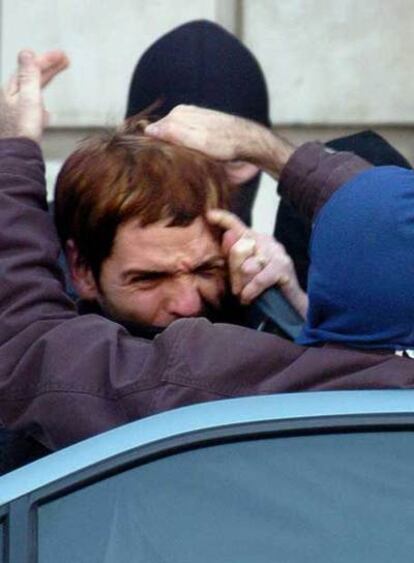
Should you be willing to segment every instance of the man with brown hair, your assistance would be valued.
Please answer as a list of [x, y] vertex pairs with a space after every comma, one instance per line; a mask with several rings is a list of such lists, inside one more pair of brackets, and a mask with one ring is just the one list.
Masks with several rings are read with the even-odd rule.
[[[55, 221], [62, 246], [65, 250], [73, 283], [81, 299], [80, 312], [97, 312], [123, 323], [132, 334], [149, 337], [178, 318], [206, 316], [211, 320], [244, 324], [244, 310], [238, 302], [248, 303], [269, 287], [279, 282], [285, 295], [303, 315], [306, 308], [306, 297], [297, 283], [292, 263], [281, 246], [269, 236], [254, 233], [232, 214], [224, 212], [229, 208], [231, 188], [222, 164], [197, 152], [144, 136], [144, 128], [150, 122], [142, 115], [129, 120], [115, 132], [93, 137], [83, 143], [66, 161], [57, 179], [55, 199]], [[230, 294], [227, 279], [228, 269], [234, 296]], [[221, 229], [226, 231], [221, 245]]]
[[[26, 432], [48, 447], [56, 449], [138, 418], [180, 406], [227, 397], [291, 391], [389, 387], [412, 388], [414, 384], [413, 360], [395, 356], [395, 351], [404, 352], [406, 341], [376, 340], [374, 348], [361, 349], [355, 344], [338, 344], [338, 340], [321, 341], [318, 347], [300, 346], [269, 334], [263, 334], [240, 327], [210, 323], [204, 319], [182, 319], [172, 323], [153, 341], [133, 337], [119, 325], [97, 315], [79, 316], [63, 290], [56, 263], [59, 247], [46, 207], [43, 159], [38, 143], [42, 133], [41, 73], [33, 53], [23, 51], [19, 56], [18, 89], [8, 88], [0, 99], [0, 269], [2, 276], [0, 287], [0, 422], [5, 427]], [[270, 132], [251, 122], [191, 108], [180, 108], [173, 119], [157, 125], [150, 132], [182, 143], [182, 132], [190, 130], [194, 148], [226, 161], [244, 158], [284, 179], [285, 193], [309, 218], [318, 218], [318, 230], [326, 228], [326, 213], [332, 207], [337, 212], [338, 194], [345, 194], [355, 207], [354, 188], [358, 189], [362, 179], [371, 192], [384, 173], [372, 168], [366, 161], [348, 153], [333, 154], [316, 142], [297, 149]], [[411, 204], [404, 194], [405, 184], [414, 198], [414, 174], [410, 172], [401, 180], [401, 171], [396, 170], [397, 204], [407, 211], [402, 217], [385, 209], [390, 234], [405, 235], [406, 220], [411, 221]], [[403, 252], [411, 258], [414, 233], [411, 228]], [[361, 264], [343, 254], [345, 266], [352, 264], [357, 271]], [[367, 212], [377, 211], [377, 199], [369, 198]], [[216, 131], [221, 123], [221, 136], [199, 134], [203, 131]], [[387, 268], [383, 275], [395, 280], [395, 273]], [[411, 319], [403, 318], [404, 326], [412, 329]], [[377, 219], [373, 212], [369, 222], [375, 227]], [[378, 243], [373, 237], [366, 237], [365, 243]], [[399, 313], [407, 295], [399, 298]], [[335, 310], [329, 317], [321, 321], [335, 320]], [[336, 249], [334, 241], [331, 235], [327, 242]], [[401, 326], [388, 323], [396, 332]], [[397, 253], [390, 258], [398, 260], [402, 257]], [[322, 244], [328, 240], [322, 230]], [[344, 231], [340, 224], [336, 236]], [[317, 230], [313, 242], [319, 242]]]

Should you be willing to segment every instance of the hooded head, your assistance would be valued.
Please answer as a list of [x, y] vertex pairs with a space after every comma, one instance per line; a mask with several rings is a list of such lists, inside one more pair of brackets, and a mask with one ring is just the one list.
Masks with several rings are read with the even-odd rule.
[[[269, 109], [267, 89], [263, 73], [257, 61], [250, 51], [235, 37], [217, 24], [207, 21], [201, 20], [187, 23], [175, 29], [158, 39], [142, 56], [138, 62], [133, 74], [130, 86], [126, 118], [144, 110], [155, 102], [161, 102], [154, 111], [161, 118], [178, 104], [191, 104], [222, 111], [256, 121], [269, 127]], [[258, 176], [238, 191], [231, 207], [248, 225], [251, 221], [251, 210], [258, 183]]]
[[159, 99], [161, 104], [156, 111], [161, 117], [167, 114], [175, 106], [182, 103], [197, 105], [229, 113], [257, 121], [267, 126], [269, 125], [268, 93], [263, 73], [257, 61], [250, 51], [235, 37], [217, 24], [207, 21], [201, 20], [187, 23], [175, 29], [158, 39], [141, 57], [134, 71], [130, 86], [126, 118], [144, 110]]
[[308, 317], [301, 335], [298, 340], [300, 344], [313, 345], [328, 342], [334, 342], [356, 347], [401, 350], [414, 348], [414, 172], [393, 166], [373, 168], [361, 173], [341, 187], [321, 209], [314, 227], [310, 246], [311, 260], [308, 285], [310, 304]]

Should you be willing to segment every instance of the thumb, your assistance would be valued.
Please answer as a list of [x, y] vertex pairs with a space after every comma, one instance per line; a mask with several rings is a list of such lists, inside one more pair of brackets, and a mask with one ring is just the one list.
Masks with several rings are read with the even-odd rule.
[[248, 227], [233, 213], [224, 209], [216, 209], [218, 208], [207, 211], [206, 217], [209, 224], [219, 227], [225, 231], [229, 230], [233, 230], [239, 238], [248, 230]]
[[222, 247], [225, 254], [229, 252], [232, 246], [240, 239], [248, 235], [250, 231], [246, 225], [234, 214], [224, 209], [212, 209], [207, 212], [206, 217], [209, 224], [221, 228], [224, 232]]

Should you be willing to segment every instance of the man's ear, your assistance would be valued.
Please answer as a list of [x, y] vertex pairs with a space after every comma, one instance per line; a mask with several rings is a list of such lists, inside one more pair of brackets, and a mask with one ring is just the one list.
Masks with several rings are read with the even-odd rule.
[[72, 282], [78, 294], [82, 299], [89, 300], [96, 300], [98, 296], [98, 289], [91, 269], [80, 256], [76, 243], [70, 238], [65, 245], [65, 252], [68, 265]]

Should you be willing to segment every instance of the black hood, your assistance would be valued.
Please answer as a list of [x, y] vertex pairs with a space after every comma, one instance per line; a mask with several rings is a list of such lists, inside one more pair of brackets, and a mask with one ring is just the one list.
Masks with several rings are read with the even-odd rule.
[[[147, 49], [138, 62], [133, 74], [129, 91], [126, 118], [135, 115], [160, 99], [161, 103], [155, 111], [158, 117], [162, 117], [178, 104], [185, 103], [222, 111], [260, 122], [266, 126], [270, 125], [267, 87], [263, 73], [253, 54], [235, 37], [217, 24], [207, 21], [202, 20], [186, 23], [163, 36]], [[259, 181], [259, 174], [236, 192], [232, 200], [231, 208], [247, 225], [251, 225], [251, 211]]]
[[160, 116], [166, 115], [175, 105], [182, 103], [192, 104], [227, 112], [257, 121], [265, 125], [269, 125], [267, 88], [261, 68], [252, 53], [235, 37], [217, 24], [207, 21], [202, 20], [186, 23], [163, 36], [147, 49], [138, 62], [132, 78], [128, 97], [127, 118], [146, 108], [158, 99], [162, 99], [162, 104], [155, 112]]

